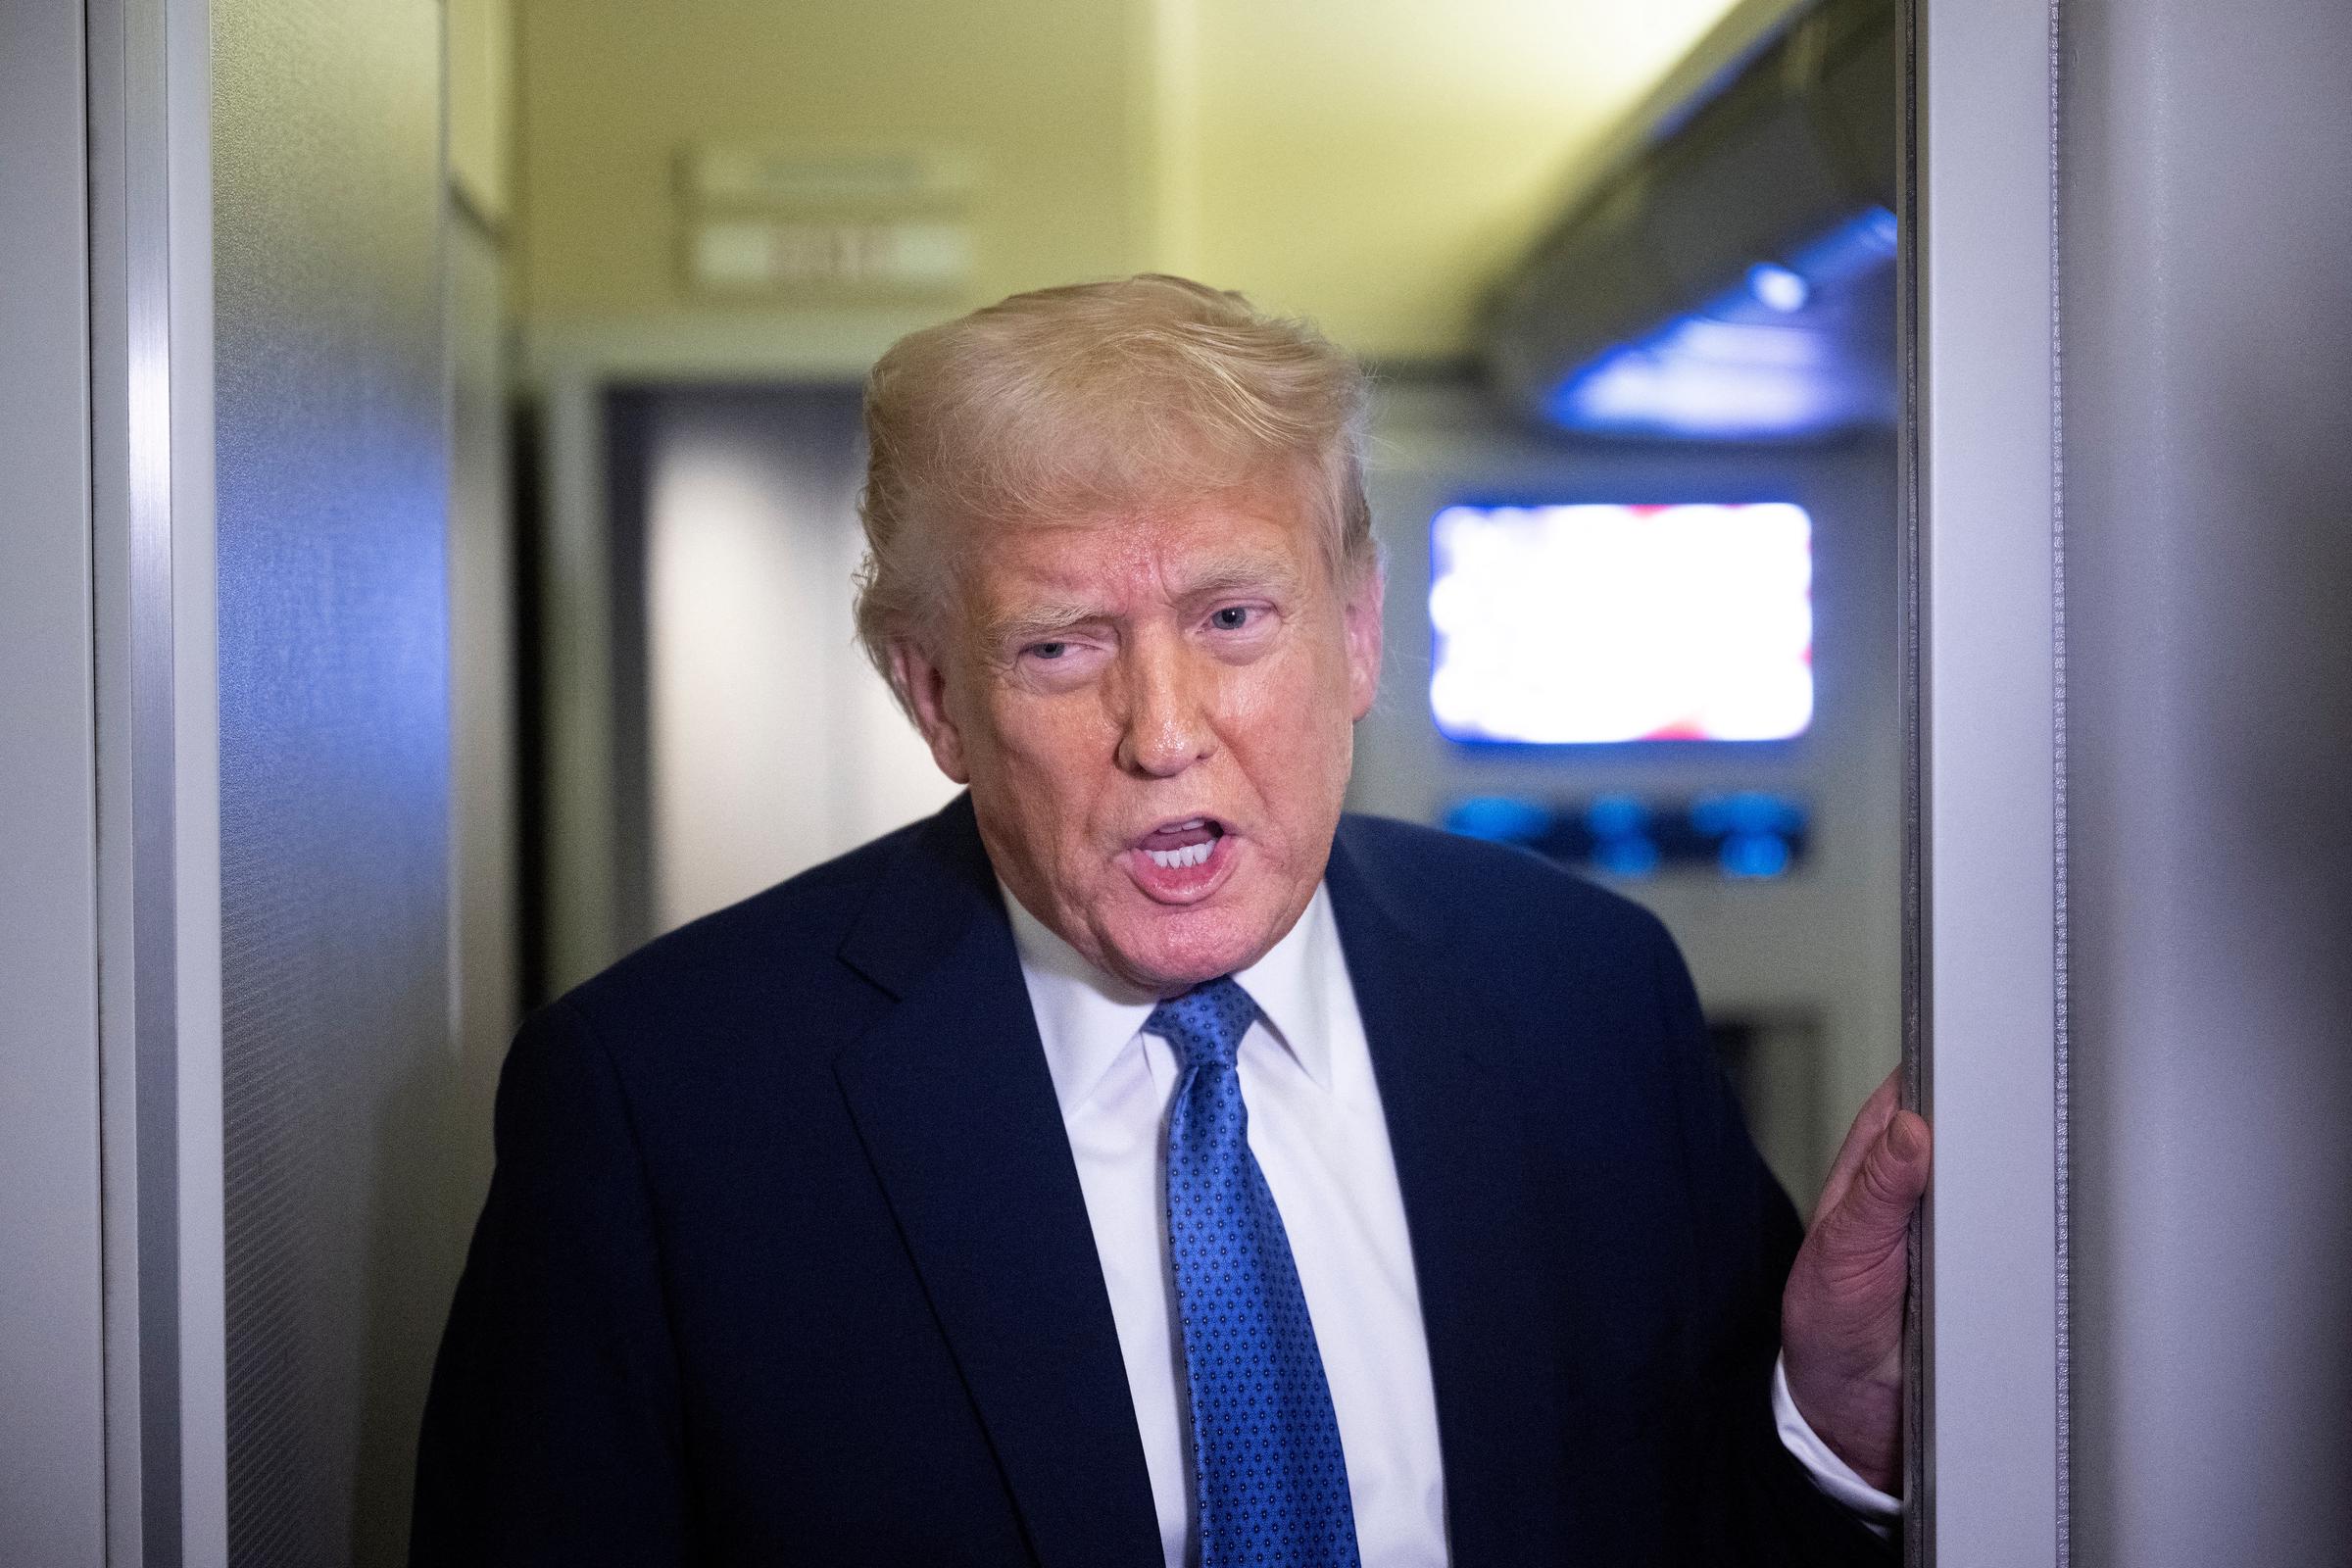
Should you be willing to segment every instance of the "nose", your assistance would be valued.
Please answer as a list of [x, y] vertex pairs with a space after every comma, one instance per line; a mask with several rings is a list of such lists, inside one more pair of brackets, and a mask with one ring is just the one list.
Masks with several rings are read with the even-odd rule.
[[1214, 727], [1204, 701], [1205, 686], [1180, 647], [1148, 636], [1131, 642], [1123, 652], [1125, 708], [1117, 758], [1122, 770], [1150, 777], [1173, 777], [1214, 753]]

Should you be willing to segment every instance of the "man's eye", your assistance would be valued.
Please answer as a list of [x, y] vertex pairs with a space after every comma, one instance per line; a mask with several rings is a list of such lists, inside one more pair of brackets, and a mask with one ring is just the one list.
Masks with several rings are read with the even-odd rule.
[[1230, 631], [1243, 629], [1248, 623], [1250, 613], [1249, 607], [1227, 607], [1214, 612], [1210, 620], [1216, 629]]
[[1045, 660], [1055, 660], [1065, 656], [1069, 646], [1064, 642], [1053, 641], [1031, 645], [1027, 651], [1033, 656]]

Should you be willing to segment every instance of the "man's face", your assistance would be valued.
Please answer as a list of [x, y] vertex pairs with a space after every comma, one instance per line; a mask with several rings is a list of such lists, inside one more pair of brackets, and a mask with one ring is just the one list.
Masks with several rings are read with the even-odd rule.
[[1009, 526], [977, 545], [959, 579], [958, 603], [936, 649], [900, 648], [898, 669], [939, 766], [971, 790], [982, 836], [998, 873], [1023, 905], [1100, 968], [1163, 997], [1251, 963], [1287, 932], [1309, 903], [1325, 867], [1351, 763], [1352, 726], [1374, 699], [1380, 660], [1380, 586], [1376, 571], [1336, 582], [1305, 506], [1279, 489], [1066, 522]]

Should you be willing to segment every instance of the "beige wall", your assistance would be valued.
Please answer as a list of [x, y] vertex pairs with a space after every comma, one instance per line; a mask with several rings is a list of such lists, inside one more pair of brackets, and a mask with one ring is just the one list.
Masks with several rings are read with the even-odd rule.
[[1119, 0], [805, 0], [789, 5], [770, 0], [524, 0], [519, 16], [523, 303], [534, 324], [686, 312], [762, 314], [763, 307], [700, 301], [684, 288], [675, 180], [680, 152], [699, 143], [775, 145], [830, 150], [921, 148], [968, 152], [981, 162], [983, 186], [974, 210], [977, 294], [983, 297], [1135, 266], [1139, 216], [1131, 172], [1129, 8]]
[[[967, 152], [981, 162], [983, 182], [972, 210], [976, 270], [966, 296], [913, 307], [934, 316], [1030, 286], [1154, 266], [1195, 272], [1317, 316], [1341, 339], [1377, 358], [1423, 359], [1462, 353], [1477, 293], [1541, 222], [1615, 123], [1731, 6], [1727, 0], [685, 0], [657, 7], [617, 0], [518, 0], [519, 286], [535, 333], [625, 324], [710, 340], [713, 321], [782, 337], [800, 313], [772, 301], [715, 302], [685, 287], [675, 177], [681, 151], [698, 144]], [[905, 324], [906, 308], [867, 312], [877, 348]]]
[[1199, 0], [1200, 269], [1314, 315], [1338, 339], [1375, 357], [1417, 359], [1464, 353], [1477, 294], [1551, 216], [1558, 193], [1614, 124], [1728, 9], [1725, 0]]

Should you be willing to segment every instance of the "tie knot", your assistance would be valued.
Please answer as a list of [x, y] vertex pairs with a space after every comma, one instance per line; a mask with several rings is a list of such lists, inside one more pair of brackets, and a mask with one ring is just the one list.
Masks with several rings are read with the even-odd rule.
[[1208, 981], [1177, 997], [1159, 1003], [1146, 1022], [1144, 1030], [1163, 1036], [1174, 1045], [1186, 1068], [1212, 1063], [1230, 1065], [1235, 1062], [1240, 1042], [1260, 1011], [1249, 993], [1229, 976]]

